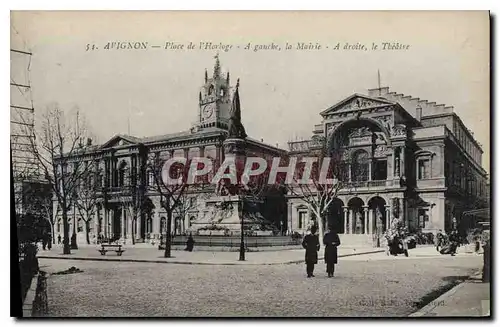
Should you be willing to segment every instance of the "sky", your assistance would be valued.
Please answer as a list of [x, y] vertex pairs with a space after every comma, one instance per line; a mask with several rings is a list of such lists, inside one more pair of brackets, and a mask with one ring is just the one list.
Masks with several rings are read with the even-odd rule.
[[[451, 106], [483, 146], [483, 166], [489, 172], [490, 135], [489, 38], [488, 12], [193, 12], [61, 12], [13, 12], [11, 16], [11, 47], [26, 49], [33, 53], [30, 66], [33, 103], [38, 116], [48, 106], [57, 102], [65, 111], [80, 108], [99, 143], [103, 143], [116, 134], [128, 134], [130, 118], [130, 134], [139, 137], [173, 133], [189, 129], [197, 119], [199, 90], [203, 83], [205, 69], [212, 73], [215, 53], [219, 52], [222, 70], [230, 72], [233, 84], [239, 77], [243, 124], [251, 137], [286, 149], [288, 140], [311, 137], [314, 124], [321, 123], [320, 112], [354, 93], [367, 93], [366, 89], [378, 87], [378, 70], [382, 86], [389, 86], [391, 90]], [[188, 42], [209, 42], [233, 46], [229, 51], [186, 49]], [[147, 43], [147, 49], [104, 49], [109, 42]], [[383, 42], [395, 42], [410, 46], [405, 50], [372, 50], [372, 43], [379, 45]], [[337, 43], [353, 45], [364, 44], [368, 50], [332, 50]], [[297, 42], [321, 44], [321, 50], [296, 50]], [[20, 73], [24, 64], [11, 60], [12, 70], [17, 80], [27, 79]], [[255, 45], [272, 43], [281, 47], [281, 51], [268, 50], [252, 51]], [[184, 49], [163, 49], [166, 41], [184, 45]], [[286, 42], [292, 45], [292, 50], [284, 50]], [[251, 50], [243, 49], [250, 43]]]

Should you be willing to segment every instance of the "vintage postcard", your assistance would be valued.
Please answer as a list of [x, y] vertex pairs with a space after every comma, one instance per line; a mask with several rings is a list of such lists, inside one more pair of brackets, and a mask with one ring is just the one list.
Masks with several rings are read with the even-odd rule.
[[317, 11], [313, 12], [229, 11], [12, 11], [11, 16], [11, 153], [13, 209], [12, 225], [17, 227], [18, 269], [12, 284], [24, 317], [413, 317], [490, 317], [490, 16], [488, 11]]

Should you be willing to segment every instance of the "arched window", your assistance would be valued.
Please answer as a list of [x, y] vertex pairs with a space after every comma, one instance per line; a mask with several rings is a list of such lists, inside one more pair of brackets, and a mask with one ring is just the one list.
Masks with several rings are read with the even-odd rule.
[[367, 181], [369, 172], [369, 156], [367, 152], [363, 150], [358, 150], [353, 154], [351, 168], [351, 177], [352, 181]]
[[210, 85], [208, 92], [209, 95], [213, 95], [211, 94], [214, 93], [214, 85]]
[[189, 226], [190, 228], [196, 219], [196, 218], [195, 216], [191, 216], [189, 219]]

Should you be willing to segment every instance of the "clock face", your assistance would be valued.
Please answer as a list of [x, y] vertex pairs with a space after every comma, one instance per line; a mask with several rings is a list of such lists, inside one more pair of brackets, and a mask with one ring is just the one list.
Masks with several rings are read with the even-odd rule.
[[214, 103], [210, 103], [203, 106], [202, 110], [203, 118], [207, 119], [211, 117], [213, 115], [214, 111]]

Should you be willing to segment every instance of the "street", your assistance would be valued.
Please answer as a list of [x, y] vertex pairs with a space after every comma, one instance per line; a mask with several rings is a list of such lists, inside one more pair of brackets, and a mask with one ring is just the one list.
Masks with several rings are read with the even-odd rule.
[[429, 293], [443, 293], [447, 285], [458, 279], [465, 279], [481, 267], [483, 257], [470, 255], [444, 256], [435, 255], [411, 257], [387, 257], [384, 252], [343, 258], [339, 259], [334, 278], [327, 279], [323, 260], [315, 268], [315, 278], [305, 278], [305, 264], [231, 266], [227, 265], [201, 265], [129, 262], [111, 262], [68, 260], [40, 259], [41, 269], [51, 273], [65, 270], [74, 265], [84, 272], [67, 275], [51, 275], [48, 282], [49, 316], [70, 317], [117, 317], [121, 316], [138, 317], [197, 317], [246, 317], [262, 316], [269, 317], [347, 317], [406, 316], [419, 309], [419, 301], [430, 302]]

